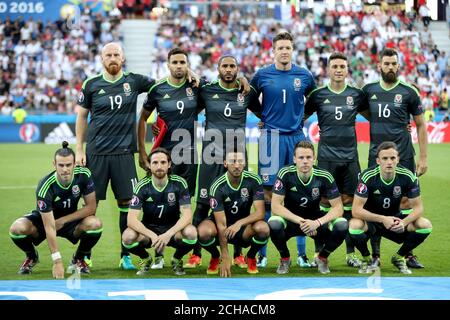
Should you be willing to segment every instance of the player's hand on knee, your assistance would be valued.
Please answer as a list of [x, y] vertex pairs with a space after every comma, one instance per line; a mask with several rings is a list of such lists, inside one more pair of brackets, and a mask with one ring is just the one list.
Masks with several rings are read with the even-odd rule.
[[64, 277], [64, 266], [61, 260], [54, 262], [52, 270], [52, 274], [54, 278], [59, 279], [63, 279]]

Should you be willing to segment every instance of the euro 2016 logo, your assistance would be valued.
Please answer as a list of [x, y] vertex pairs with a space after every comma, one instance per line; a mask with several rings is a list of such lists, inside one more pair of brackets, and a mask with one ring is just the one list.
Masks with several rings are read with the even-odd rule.
[[217, 208], [218, 204], [217, 200], [214, 198], [210, 198], [210, 207], [213, 209]]
[[131, 205], [133, 206], [137, 206], [139, 203], [139, 199], [138, 197], [134, 195], [131, 201]]
[[367, 192], [367, 187], [364, 183], [360, 183], [357, 188], [358, 193], [362, 194], [366, 194]]

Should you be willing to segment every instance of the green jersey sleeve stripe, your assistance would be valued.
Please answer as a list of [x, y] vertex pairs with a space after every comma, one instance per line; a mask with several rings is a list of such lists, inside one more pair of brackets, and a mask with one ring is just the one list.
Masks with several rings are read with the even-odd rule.
[[262, 180], [258, 175], [245, 171], [244, 172], [244, 177], [249, 177], [255, 179], [258, 183], [262, 184]]
[[83, 173], [89, 177], [91, 177], [91, 173], [89, 169], [75, 168], [74, 173]]
[[414, 174], [412, 174], [409, 170], [400, 168], [397, 167], [396, 170], [397, 173], [402, 174], [408, 176], [411, 180], [412, 181], [414, 182], [417, 178]]
[[365, 183], [371, 178], [379, 174], [380, 171], [378, 170], [376, 171], [374, 171], [369, 174], [366, 174], [360, 179]]
[[52, 184], [56, 181], [56, 178], [53, 174], [52, 176], [48, 178], [39, 190], [38, 195], [40, 197], [44, 198], [47, 192], [51, 185]]
[[291, 166], [281, 169], [278, 175], [282, 178], [283, 178], [286, 173], [290, 172], [294, 172], [296, 171], [296, 167], [294, 166]]
[[138, 182], [138, 183], [135, 187], [133, 192], [136, 194], [137, 194], [142, 187], [147, 184], [152, 180], [147, 177], [146, 177], [144, 178]]
[[85, 89], [85, 87], [89, 81], [98, 77], [102, 76], [102, 73], [95, 75], [88, 78], [84, 81], [82, 85], [82, 89]]
[[183, 187], [187, 188], [188, 186], [186, 180], [180, 176], [176, 175], [171, 175], [170, 178], [172, 180], [177, 181], [182, 183]]
[[377, 173], [379, 172], [379, 167], [377, 166], [376, 168], [369, 170], [364, 173], [363, 174], [361, 178], [362, 180], [368, 175], [372, 175], [374, 172]]
[[167, 82], [167, 78], [164, 78], [157, 82], [151, 87], [150, 88], [148, 92], [149, 95], [153, 89], [162, 84], [166, 82]]
[[226, 182], [226, 176], [225, 178], [226, 173], [218, 179], [210, 188], [210, 193], [213, 197], [214, 196], [217, 189], [220, 185]]
[[400, 83], [412, 89], [419, 97], [420, 99], [420, 94], [418, 90], [413, 86], [407, 83], [400, 80]]
[[332, 176], [318, 172], [314, 172], [315, 175], [317, 176], [326, 178], [331, 184], [334, 180], [334, 178]]
[[307, 98], [308, 98], [315, 92], [324, 88], [326, 88], [326, 85], [322, 85], [324, 86], [321, 86], [315, 89], [308, 94]]
[[323, 175], [327, 175], [334, 179], [334, 177], [327, 171], [315, 168], [314, 171], [314, 173], [319, 173]]

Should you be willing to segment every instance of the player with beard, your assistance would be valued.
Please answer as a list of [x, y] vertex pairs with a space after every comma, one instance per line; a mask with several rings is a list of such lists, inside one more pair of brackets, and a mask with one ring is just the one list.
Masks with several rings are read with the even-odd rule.
[[[245, 133], [247, 109], [252, 110], [259, 118], [260, 104], [257, 93], [252, 86], [249, 94], [245, 95], [239, 92], [239, 83], [237, 76], [239, 69], [236, 57], [224, 55], [220, 58], [218, 64], [219, 80], [203, 85], [200, 90], [199, 103], [205, 106], [206, 123], [202, 149], [202, 161], [199, 167], [198, 173], [196, 198], [197, 204], [193, 223], [196, 227], [207, 217], [210, 210], [209, 201], [209, 190], [214, 179], [224, 174], [226, 170], [223, 164], [227, 150], [237, 150], [245, 154], [246, 147], [245, 142]], [[240, 250], [235, 249], [233, 262], [242, 268], [247, 267]], [[200, 248], [198, 247], [193, 251], [197, 257], [200, 253]]]
[[[137, 98], [140, 93], [147, 92], [155, 81], [142, 75], [122, 71], [122, 67], [125, 58], [121, 46], [116, 43], [108, 43], [102, 49], [101, 56], [104, 69], [102, 73], [85, 80], [78, 97], [78, 113], [76, 123], [76, 137], [77, 141], [76, 156], [76, 165], [86, 166], [91, 170], [96, 190], [97, 201], [106, 199], [106, 192], [110, 179], [112, 190], [115, 196], [120, 214], [119, 224], [121, 233], [126, 229], [128, 209], [134, 186], [137, 182], [137, 176], [134, 158], [136, 150], [136, 118]], [[121, 257], [119, 267], [128, 270], [136, 269], [132, 262], [127, 249], [122, 246]], [[87, 131], [86, 153], [83, 147]], [[85, 258], [90, 263], [90, 254]], [[86, 121], [90, 112], [90, 122]]]
[[[427, 132], [419, 92], [412, 86], [398, 79], [399, 67], [397, 51], [390, 49], [384, 49], [380, 55], [380, 62], [378, 67], [382, 77], [379, 81], [365, 85], [362, 89], [366, 95], [366, 102], [364, 108], [369, 111], [370, 131], [370, 145], [368, 167], [376, 166], [377, 148], [383, 141], [392, 141], [398, 146], [399, 152], [400, 164], [404, 167], [420, 176], [426, 173], [427, 169]], [[416, 164], [414, 160], [415, 153], [410, 133], [407, 127], [411, 114], [416, 125], [419, 145], [419, 157]], [[380, 236], [371, 239], [372, 251], [372, 258], [371, 267], [377, 267], [380, 263]], [[408, 266], [414, 268], [423, 268], [423, 266], [411, 252], [407, 257]], [[401, 209], [403, 214], [411, 211], [407, 198], [403, 197]]]
[[[186, 181], [179, 176], [170, 173], [171, 163], [170, 153], [163, 148], [157, 148], [149, 154], [147, 160], [150, 164], [150, 169], [145, 177], [135, 187], [128, 217], [128, 227], [122, 235], [123, 244], [133, 253], [140, 257], [140, 268], [136, 275], [145, 275], [150, 269], [152, 258], [145, 249], [153, 246], [156, 252], [162, 252], [167, 245], [176, 248], [171, 263], [174, 273], [179, 276], [184, 275], [183, 263], [182, 259], [185, 254], [191, 250], [193, 245], [197, 242], [197, 229], [191, 224], [192, 218], [190, 196]], [[137, 220], [142, 209], [142, 221]]]

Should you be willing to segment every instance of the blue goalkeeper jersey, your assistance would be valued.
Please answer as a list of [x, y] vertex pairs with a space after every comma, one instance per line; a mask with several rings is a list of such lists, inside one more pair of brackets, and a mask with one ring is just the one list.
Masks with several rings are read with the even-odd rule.
[[291, 69], [287, 71], [277, 70], [274, 63], [272, 65], [262, 68], [254, 75], [251, 84], [257, 91], [263, 95], [262, 106], [262, 116], [261, 121], [264, 122], [266, 129], [277, 129], [283, 134], [295, 134], [301, 132], [303, 128], [304, 104], [305, 98], [310, 92], [316, 88], [315, 82], [311, 73], [306, 69], [293, 64]]

